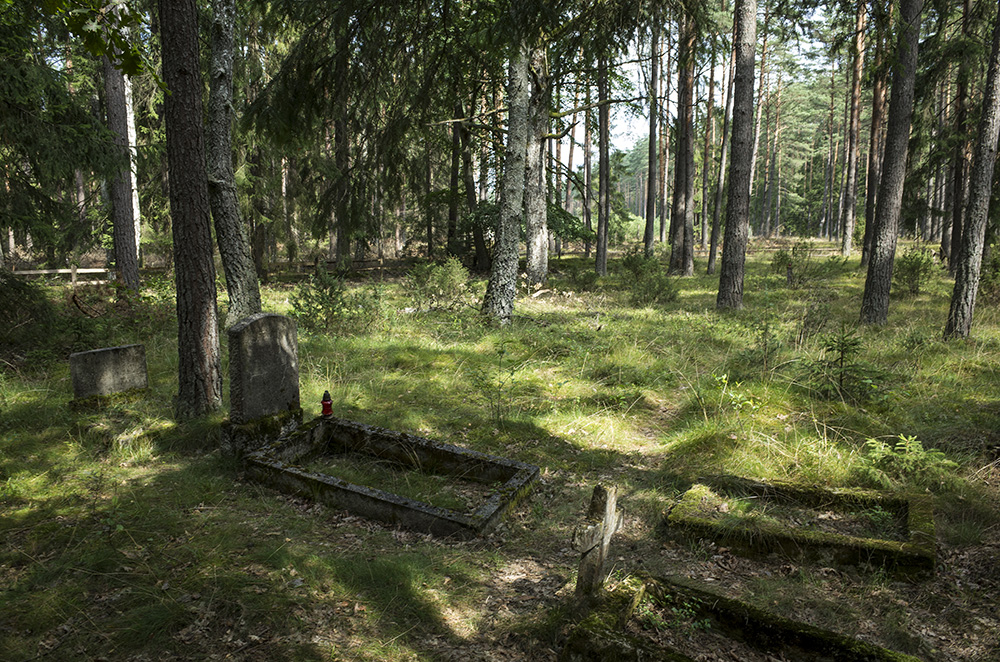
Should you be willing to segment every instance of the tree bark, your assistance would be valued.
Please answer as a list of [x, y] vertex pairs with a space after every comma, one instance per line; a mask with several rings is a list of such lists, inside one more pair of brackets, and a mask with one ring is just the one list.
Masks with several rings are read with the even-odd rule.
[[608, 65], [606, 55], [600, 55], [598, 65], [599, 129], [599, 177], [597, 241], [595, 253], [595, 271], [600, 276], [607, 275], [607, 260], [610, 207], [610, 115]]
[[111, 208], [116, 271], [127, 288], [135, 293], [139, 287], [139, 237], [135, 223], [133, 191], [133, 149], [129, 140], [128, 121], [128, 107], [131, 101], [130, 83], [122, 72], [114, 67], [110, 59], [105, 55], [103, 59], [104, 81], [108, 128], [112, 132], [115, 144], [121, 159], [121, 170], [109, 181], [109, 193]]
[[727, 205], [725, 234], [717, 304], [718, 309], [741, 309], [743, 304], [743, 286], [746, 249], [749, 231], [749, 203], [753, 142], [753, 109], [754, 61], [756, 37], [756, 0], [736, 0], [735, 8], [736, 34], [734, 41], [735, 57], [735, 85], [733, 111], [732, 156], [729, 179], [729, 196]]
[[654, 12], [651, 40], [651, 69], [649, 83], [649, 130], [647, 164], [648, 172], [647, 182], [648, 190], [646, 197], [645, 224], [643, 239], [644, 245], [644, 252], [647, 257], [652, 257], [655, 237], [655, 225], [657, 174], [657, 137], [659, 60], [658, 56], [659, 44], [659, 23], [657, 13]]
[[229, 310], [226, 320], [227, 327], [251, 315], [261, 312], [262, 306], [258, 280], [251, 254], [248, 234], [240, 214], [232, 162], [231, 132], [233, 113], [232, 91], [233, 35], [235, 20], [235, 0], [213, 0], [211, 73], [206, 138], [209, 199], [229, 298]]
[[713, 117], [715, 80], [715, 65], [716, 53], [714, 42], [711, 51], [709, 85], [705, 118], [705, 132], [703, 148], [702, 171], [702, 202], [700, 243], [702, 251], [708, 248], [708, 218], [709, 180], [712, 169], [710, 166], [712, 159], [709, 151], [713, 148], [714, 136], [714, 121]]
[[865, 2], [859, 2], [857, 7], [852, 75], [850, 117], [848, 131], [848, 149], [846, 167], [847, 167], [841, 251], [844, 257], [850, 256], [852, 247], [856, 212], [858, 151], [860, 128], [860, 102], [864, 55], [864, 36], [866, 17]]
[[885, 65], [887, 44], [885, 35], [888, 31], [887, 23], [891, 18], [891, 8], [887, 11], [876, 14], [876, 21], [873, 21], [878, 40], [874, 66], [874, 76], [872, 98], [872, 106], [866, 186], [865, 224], [861, 263], [862, 268], [866, 268], [870, 260], [872, 237], [872, 229], [875, 223], [875, 219], [884, 152], [884, 120], [886, 103], [887, 79], [887, 69]]
[[[957, 87], [955, 105], [955, 133], [959, 139], [955, 146], [953, 156], [953, 172], [952, 183], [954, 188], [952, 200], [953, 204], [950, 242], [951, 249], [947, 255], [950, 272], [954, 274], [957, 265], [956, 254], [962, 245], [963, 223], [969, 192], [969, 172], [970, 144], [967, 127], [968, 115], [968, 89], [971, 72], [971, 57], [961, 57], [958, 64]], [[962, 35], [963, 40], [969, 40], [971, 27], [970, 0], [963, 0]]]
[[517, 283], [519, 232], [523, 211], [528, 123], [528, 112], [530, 89], [527, 45], [519, 44], [510, 58], [508, 91], [509, 119], [500, 204], [500, 219], [495, 247], [495, 252], [482, 309], [483, 316], [502, 325], [511, 323]]
[[547, 56], [545, 46], [537, 45], [531, 49], [529, 65], [531, 88], [528, 111], [528, 131], [526, 158], [525, 204], [526, 218], [526, 267], [528, 283], [541, 286], [547, 279], [548, 259], [547, 193], [544, 144], [549, 130], [550, 84], [547, 68]]
[[860, 318], [863, 324], [884, 324], [887, 320], [894, 258], [898, 233], [913, 105], [920, 27], [923, 0], [902, 0], [900, 7], [899, 41], [897, 49], [896, 68], [893, 74], [884, 161], [879, 193], [879, 201], [873, 230], [871, 257], [868, 267]]
[[693, 87], [694, 83], [694, 51], [695, 33], [692, 17], [684, 15], [681, 20], [681, 32], [678, 42], [679, 79], [678, 83], [677, 152], [675, 159], [675, 183], [671, 233], [672, 246], [669, 267], [671, 273], [686, 276], [693, 276], [694, 173], [693, 109], [694, 105]]
[[955, 269], [956, 280], [951, 300], [949, 314], [944, 333], [945, 338], [967, 338], [970, 332], [981, 272], [994, 170], [997, 154], [997, 142], [1000, 137], [1000, 13], [994, 18], [993, 40], [982, 110], [970, 179], [968, 208], [962, 234], [962, 243]]
[[[718, 247], [718, 239], [720, 228], [720, 217], [726, 180], [726, 173], [729, 143], [729, 130], [732, 112], [736, 49], [733, 47], [729, 70], [729, 78], [727, 86], [725, 113], [724, 117], [721, 149], [717, 183], [713, 207], [713, 217], [710, 242], [708, 262], [706, 273], [710, 275], [714, 274]], [[735, 45], [735, 21], [733, 42]]]
[[194, 0], [160, 0], [159, 9], [161, 31], [163, 79], [170, 92], [165, 99], [166, 143], [170, 176], [170, 194], [178, 318], [179, 389], [176, 404], [176, 417], [182, 419], [198, 417], [220, 408], [222, 384], [214, 267], [202, 125], [202, 106], [198, 43], [197, 7]]

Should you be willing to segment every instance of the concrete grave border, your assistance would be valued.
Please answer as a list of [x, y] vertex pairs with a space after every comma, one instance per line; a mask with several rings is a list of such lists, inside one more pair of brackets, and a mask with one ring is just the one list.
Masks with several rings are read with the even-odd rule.
[[[317, 418], [268, 446], [245, 456], [247, 472], [253, 479], [279, 490], [293, 493], [388, 524], [441, 536], [473, 537], [487, 533], [498, 525], [505, 514], [527, 495], [539, 473], [539, 467], [383, 428], [335, 418]], [[471, 476], [482, 483], [501, 483], [488, 499], [471, 514], [438, 507], [367, 486], [350, 483], [331, 475], [308, 471], [300, 465], [324, 453], [355, 452], [433, 474]]]
[[654, 599], [663, 604], [679, 604], [697, 620], [709, 619], [711, 630], [734, 640], [739, 640], [763, 652], [788, 654], [787, 659], [808, 661], [835, 660], [842, 662], [920, 662], [917, 658], [811, 625], [782, 617], [744, 602], [701, 589], [688, 579], [656, 577], [640, 574], [629, 577], [608, 594], [600, 607], [592, 611], [572, 630], [559, 658], [560, 662], [603, 662], [607, 660], [626, 662], [666, 661], [671, 662], [695, 662], [692, 658], [668, 647], [657, 647], [645, 640], [624, 630], [644, 600]]
[[[902, 498], [867, 490], [853, 489], [826, 489], [778, 481], [766, 482], [730, 476], [715, 476], [701, 479], [681, 496], [680, 500], [667, 514], [667, 525], [681, 533], [711, 539], [745, 554], [767, 554], [775, 552], [810, 562], [879, 567], [905, 577], [919, 578], [933, 573], [936, 560], [936, 541], [932, 499], [921, 494]], [[700, 501], [713, 488], [729, 496], [752, 496], [757, 499], [788, 502], [807, 507], [841, 510], [853, 507], [878, 506], [895, 515], [906, 529], [907, 541], [896, 541], [790, 528], [766, 523], [743, 527], [729, 523], [724, 525], [699, 513]]]

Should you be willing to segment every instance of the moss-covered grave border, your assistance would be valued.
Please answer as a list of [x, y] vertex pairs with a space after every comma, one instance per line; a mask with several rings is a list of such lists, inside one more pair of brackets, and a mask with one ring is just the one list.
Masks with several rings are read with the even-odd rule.
[[[936, 560], [933, 500], [927, 495], [912, 495], [902, 498], [868, 490], [852, 489], [828, 489], [778, 481], [766, 482], [731, 476], [715, 476], [702, 479], [685, 492], [667, 514], [667, 523], [671, 530], [690, 537], [706, 538], [731, 547], [734, 551], [751, 556], [778, 553], [804, 562], [882, 568], [899, 576], [918, 579], [933, 573]], [[861, 508], [880, 508], [896, 515], [905, 530], [905, 540], [899, 541], [799, 529], [767, 521], [743, 524], [724, 522], [705, 516], [700, 507], [702, 500], [711, 496], [713, 489], [729, 497], [751, 496], [758, 499], [810, 508], [847, 512]]]
[[628, 578], [607, 595], [598, 608], [591, 611], [572, 631], [560, 655], [560, 662], [601, 662], [612, 660], [619, 662], [695, 662], [691, 657], [667, 647], [659, 647], [625, 629], [643, 601], [652, 600], [663, 606], [679, 605], [695, 620], [707, 622], [708, 627], [730, 639], [742, 642], [762, 652], [804, 662], [920, 662], [917, 658], [811, 625], [795, 621], [698, 587], [688, 580], [637, 575]]
[[[538, 467], [510, 459], [498, 457], [412, 435], [351, 421], [331, 417], [315, 419], [262, 448], [244, 455], [248, 476], [279, 490], [292, 493], [387, 524], [440, 536], [473, 537], [487, 533], [497, 526], [505, 514], [527, 495], [539, 474]], [[482, 504], [470, 514], [432, 505], [372, 487], [351, 483], [335, 476], [307, 470], [303, 466], [321, 455], [349, 452], [369, 456], [375, 460], [392, 463], [404, 469], [471, 480], [496, 487]]]

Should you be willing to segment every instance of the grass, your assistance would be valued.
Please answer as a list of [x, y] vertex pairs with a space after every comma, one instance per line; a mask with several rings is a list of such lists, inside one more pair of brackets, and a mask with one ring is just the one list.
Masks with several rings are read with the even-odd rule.
[[[571, 274], [588, 266], [578, 257], [554, 261], [549, 294], [519, 298], [510, 328], [483, 328], [475, 309], [402, 312], [418, 305], [399, 281], [382, 282], [382, 317], [362, 333], [300, 331], [300, 381], [306, 416], [318, 415], [323, 390], [332, 393], [334, 414], [536, 464], [544, 469], [540, 487], [496, 537], [470, 543], [452, 543], [385, 528], [244, 482], [240, 468], [214, 451], [223, 414], [182, 426], [172, 421], [176, 358], [169, 284], [155, 283], [128, 306], [116, 305], [105, 291], [83, 297], [96, 318], [63, 305], [64, 291], [50, 291], [58, 316], [47, 333], [18, 341], [0, 357], [0, 584], [5, 616], [0, 628], [0, 658], [157, 659], [439, 659], [449, 648], [546, 651], [560, 647], [560, 615], [571, 590], [577, 555], [566, 548], [597, 481], [615, 482], [633, 525], [622, 537], [616, 572], [638, 567], [627, 546], [653, 545], [644, 567], [657, 562], [661, 516], [678, 490], [707, 472], [799, 480], [812, 484], [931, 491], [939, 496], [939, 527], [946, 542], [966, 550], [998, 537], [996, 448], [1000, 442], [1000, 312], [982, 306], [969, 341], [941, 341], [951, 284], [940, 270], [918, 296], [893, 300], [888, 326], [856, 329], [863, 279], [856, 262], [814, 260], [809, 281], [793, 290], [770, 267], [768, 253], [750, 255], [743, 311], [715, 312], [716, 277], [677, 279], [677, 301], [637, 310], [615, 270], [592, 291], [575, 291]], [[111, 403], [97, 412], [73, 413], [67, 359], [68, 352], [136, 342], [146, 344], [151, 390], [147, 399]], [[825, 339], [845, 330], [858, 342], [852, 360], [863, 389], [855, 393], [832, 392], [815, 363], [830, 359]], [[276, 285], [264, 291], [268, 311], [289, 313], [294, 285]], [[918, 620], [894, 611], [892, 641], [919, 639]], [[755, 588], [779, 596], [785, 580], [821, 607], [832, 599], [776, 576]], [[892, 450], [901, 434], [942, 455]], [[890, 451], [874, 459], [868, 439], [884, 442]]]

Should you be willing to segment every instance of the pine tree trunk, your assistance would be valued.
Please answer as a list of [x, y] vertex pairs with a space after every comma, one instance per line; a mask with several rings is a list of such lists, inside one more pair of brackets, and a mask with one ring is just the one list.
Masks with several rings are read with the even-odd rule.
[[855, 35], [850, 114], [848, 133], [848, 145], [845, 199], [845, 212], [843, 218], [843, 227], [841, 251], [844, 257], [850, 256], [852, 246], [855, 222], [857, 191], [857, 173], [860, 126], [860, 102], [864, 55], [864, 39], [866, 8], [864, 3], [859, 2], [856, 17]]
[[694, 177], [693, 111], [694, 105], [694, 45], [696, 35], [692, 18], [686, 15], [681, 18], [681, 29], [678, 42], [678, 62], [679, 68], [677, 130], [677, 154], [675, 158], [675, 186], [672, 224], [672, 246], [669, 268], [671, 273], [686, 276], [693, 276]]
[[769, 21], [770, 23], [770, 5], [766, 5], [764, 11], [764, 20], [761, 49], [760, 67], [755, 114], [756, 120], [753, 136], [753, 142], [750, 166], [750, 179], [748, 183], [748, 192], [752, 190], [754, 176], [756, 172], [760, 140], [763, 104], [766, 87], [764, 79], [767, 68]]
[[[874, 26], [878, 39], [874, 67], [874, 76], [872, 96], [872, 110], [870, 124], [868, 163], [866, 182], [865, 226], [862, 250], [861, 267], [866, 268], [870, 260], [872, 240], [872, 229], [874, 225], [880, 185], [884, 152], [884, 132], [887, 84], [887, 73], [886, 60], [887, 40], [885, 36], [889, 27], [885, 21], [878, 21]], [[891, 8], [886, 13], [891, 18]]]
[[968, 207], [962, 234], [962, 244], [955, 267], [956, 280], [951, 300], [949, 316], [944, 333], [945, 338], [965, 338], [969, 335], [975, 307], [985, 243], [985, 235], [992, 191], [993, 173], [997, 155], [997, 142], [1000, 137], [1000, 12], [994, 19], [993, 39], [983, 103], [983, 110], [979, 125], [972, 169], [970, 174]]
[[170, 176], [170, 207], [172, 222], [178, 322], [179, 388], [176, 404], [176, 417], [182, 420], [202, 416], [220, 407], [222, 386], [215, 278], [202, 127], [202, 89], [199, 66], [197, 8], [194, 0], [159, 0], [164, 83], [170, 91], [165, 100], [166, 143]]
[[717, 304], [718, 309], [741, 309], [743, 304], [743, 289], [745, 258], [749, 229], [749, 200], [753, 145], [753, 99], [757, 0], [736, 0], [735, 9], [736, 33], [733, 44], [736, 51], [733, 114], [732, 153], [729, 178], [729, 196], [727, 204], [725, 234]]
[[703, 148], [702, 171], [702, 203], [700, 243], [702, 251], [707, 249], [709, 240], [708, 233], [708, 217], [709, 181], [712, 170], [710, 166], [712, 159], [710, 152], [713, 146], [714, 138], [714, 120], [713, 116], [714, 104], [715, 74], [715, 63], [716, 53], [713, 39], [710, 61], [710, 70], [709, 85], [705, 121], [705, 135]]
[[891, 97], [887, 122], [887, 132], [883, 169], [878, 197], [879, 201], [873, 230], [871, 256], [868, 267], [860, 318], [864, 324], [884, 324], [887, 320], [894, 258], [898, 233], [913, 105], [921, 15], [924, 0], [903, 0], [900, 5], [899, 39], [896, 59], [897, 65], [893, 75]]
[[[458, 189], [459, 184], [461, 153], [460, 123], [457, 119], [461, 117], [461, 105], [456, 102], [455, 111], [456, 118], [451, 124], [451, 146], [449, 180], [449, 196], [446, 253], [450, 256], [457, 256], [460, 252], [458, 233], [458, 222], [460, 197]], [[452, 92], [457, 96], [458, 92]]]
[[[968, 91], [971, 73], [971, 57], [961, 57], [958, 64], [957, 87], [955, 105], [955, 122], [954, 133], [959, 139], [955, 146], [953, 156], [953, 170], [952, 183], [954, 188], [952, 200], [951, 249], [948, 254], [949, 271], [954, 275], [957, 265], [958, 253], [962, 245], [963, 225], [969, 194], [969, 173], [970, 143], [967, 124], [968, 120]], [[969, 40], [971, 28], [970, 0], [963, 0], [962, 33], [963, 40]]]
[[649, 83], [649, 132], [647, 161], [648, 175], [647, 180], [648, 190], [646, 195], [644, 243], [644, 252], [647, 257], [651, 257], [653, 253], [655, 234], [656, 192], [657, 179], [657, 160], [658, 156], [656, 135], [657, 137], [659, 62], [658, 54], [659, 46], [659, 22], [654, 11], [654, 16], [651, 40], [651, 67]]
[[609, 147], [610, 127], [610, 114], [608, 68], [606, 56], [601, 55], [598, 62], [599, 131], [599, 175], [597, 243], [595, 254], [595, 270], [598, 275], [603, 276], [607, 274], [608, 231], [610, 206], [610, 151]]
[[547, 69], [546, 52], [545, 46], [535, 46], [531, 51], [529, 65], [530, 69], [531, 91], [528, 110], [528, 131], [526, 155], [525, 209], [526, 213], [526, 268], [528, 282], [534, 286], [546, 283], [548, 272], [547, 190], [544, 146], [549, 129], [550, 85]]
[[517, 282], [519, 234], [523, 209], [528, 131], [528, 111], [530, 91], [528, 53], [527, 45], [520, 44], [510, 58], [508, 91], [509, 109], [508, 131], [500, 203], [500, 219], [495, 246], [495, 252], [482, 309], [483, 316], [504, 326], [511, 322]]
[[[585, 127], [583, 151], [584, 165], [584, 179], [585, 183], [582, 198], [582, 214], [589, 238], [593, 229], [591, 214], [592, 186], [592, 122], [590, 106], [591, 102], [591, 91], [588, 83], [585, 98]], [[591, 242], [588, 238], [584, 243], [584, 250], [585, 258], [589, 258], [591, 253]]]
[[103, 60], [105, 94], [107, 109], [107, 122], [121, 160], [120, 171], [109, 182], [116, 271], [128, 289], [134, 292], [139, 289], [138, 244], [139, 238], [136, 231], [133, 202], [132, 163], [132, 153], [128, 129], [128, 109], [129, 97], [126, 93], [128, 83], [123, 73], [114, 67], [108, 57], [104, 55]]
[[[713, 207], [713, 217], [708, 262], [706, 273], [710, 275], [714, 274], [718, 247], [718, 239], [720, 228], [720, 219], [723, 197], [725, 189], [729, 140], [729, 130], [732, 112], [736, 49], [733, 47], [729, 69], [725, 110], [717, 185]], [[734, 23], [734, 45], [735, 43], [735, 21]]]
[[213, 0], [211, 73], [206, 136], [208, 183], [208, 190], [214, 224], [229, 297], [229, 310], [226, 321], [228, 327], [249, 316], [260, 312], [262, 306], [258, 280], [251, 254], [248, 234], [240, 214], [232, 162], [231, 132], [233, 113], [232, 91], [233, 35], [235, 20], [235, 0]]

